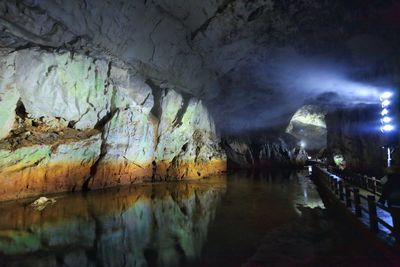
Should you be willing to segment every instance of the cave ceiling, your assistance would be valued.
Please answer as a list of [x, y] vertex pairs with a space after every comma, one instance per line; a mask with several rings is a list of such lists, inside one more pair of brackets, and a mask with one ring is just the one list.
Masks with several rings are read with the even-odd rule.
[[161, 87], [169, 87], [202, 98], [212, 111], [221, 131], [231, 132], [277, 126], [287, 124], [294, 112], [304, 104], [313, 102], [351, 104], [362, 102], [373, 103], [376, 92], [399, 84], [400, 59], [397, 52], [399, 42], [400, 14], [400, 4], [395, 1], [377, 0], [251, 0], [126, 0], [115, 1], [101, 0], [1, 0], [0, 5], [0, 46], [12, 50], [33, 47], [49, 50], [65, 49], [97, 58], [111, 60], [113, 64], [128, 65], [132, 72], [138, 73]]

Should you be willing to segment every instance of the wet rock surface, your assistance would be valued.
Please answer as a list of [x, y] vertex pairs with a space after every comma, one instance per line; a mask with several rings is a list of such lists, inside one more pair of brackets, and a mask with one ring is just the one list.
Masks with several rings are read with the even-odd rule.
[[[214, 123], [207, 110], [200, 100], [189, 96], [183, 101], [181, 95], [172, 89], [151, 88], [152, 84], [139, 75], [133, 73], [127, 68], [116, 67], [109, 62], [98, 60], [69, 52], [52, 52], [35, 49], [25, 49], [16, 52], [2, 51], [2, 60], [7, 62], [3, 82], [8, 84], [0, 88], [0, 93], [8, 97], [0, 98], [1, 108], [5, 107], [0, 116], [3, 137], [0, 141], [0, 183], [2, 187], [0, 201], [30, 196], [35, 194], [94, 189], [146, 181], [186, 179], [199, 178], [226, 170], [226, 157], [220, 146]], [[164, 96], [155, 99], [160, 94]]]

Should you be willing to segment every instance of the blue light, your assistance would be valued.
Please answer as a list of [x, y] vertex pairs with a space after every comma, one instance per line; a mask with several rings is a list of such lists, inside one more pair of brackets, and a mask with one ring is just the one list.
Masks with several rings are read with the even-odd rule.
[[388, 123], [392, 121], [392, 118], [391, 118], [387, 116], [386, 116], [382, 118], [383, 123]]
[[383, 93], [382, 93], [380, 97], [382, 98], [380, 99], [388, 99], [392, 97], [393, 95], [393, 93], [388, 91]]
[[382, 126], [381, 129], [382, 132], [389, 132], [393, 130], [394, 130], [394, 126], [389, 124]]
[[387, 100], [382, 101], [382, 107], [387, 107], [392, 103], [390, 101], [386, 99]]
[[386, 108], [382, 110], [381, 115], [383, 116], [388, 115], [389, 112], [388, 109], [387, 110]]

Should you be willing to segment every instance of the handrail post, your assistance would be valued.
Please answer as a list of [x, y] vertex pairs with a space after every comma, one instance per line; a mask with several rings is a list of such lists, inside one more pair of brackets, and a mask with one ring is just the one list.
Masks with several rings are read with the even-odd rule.
[[354, 196], [355, 212], [355, 213], [357, 217], [361, 217], [362, 216], [361, 212], [360, 199], [359, 190], [358, 188], [354, 188], [353, 190]]
[[377, 211], [376, 207], [375, 196], [373, 195], [369, 195], [367, 196], [369, 215], [370, 227], [374, 232], [378, 232], [378, 226]]
[[335, 190], [335, 181], [334, 183], [335, 179], [333, 176], [329, 177], [331, 178], [330, 183], [332, 192], [333, 191]]
[[345, 200], [344, 199], [343, 185], [343, 181], [339, 181], [338, 183], [339, 189], [339, 196], [341, 201]]
[[373, 185], [372, 190], [374, 195], [376, 195], [377, 187], [376, 180], [374, 176], [373, 178], [372, 182], [373, 180]]
[[392, 234], [393, 234], [396, 240], [396, 242], [400, 247], [400, 212], [399, 208], [395, 208], [391, 207], [390, 210], [391, 215], [393, 224]]
[[336, 179], [335, 178], [334, 183], [335, 194], [338, 195], [339, 193], [338, 180]]
[[350, 189], [348, 185], [345, 185], [345, 195], [346, 203], [346, 207], [351, 207], [351, 193]]

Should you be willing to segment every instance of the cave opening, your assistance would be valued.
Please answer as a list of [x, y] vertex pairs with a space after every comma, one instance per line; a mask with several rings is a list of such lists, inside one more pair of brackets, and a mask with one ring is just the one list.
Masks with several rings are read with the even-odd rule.
[[400, 138], [399, 134], [400, 38], [400, 4], [394, 0], [285, 1], [277, 0], [160, 0], [144, 1], [75, 0], [63, 1], [41, 0], [1, 0], [0, 6], [0, 266], [244, 266], [400, 266]]

